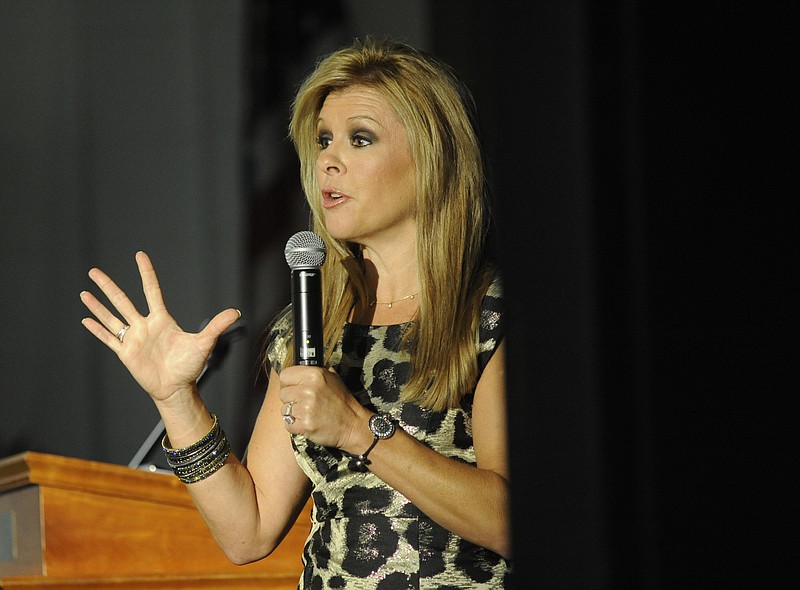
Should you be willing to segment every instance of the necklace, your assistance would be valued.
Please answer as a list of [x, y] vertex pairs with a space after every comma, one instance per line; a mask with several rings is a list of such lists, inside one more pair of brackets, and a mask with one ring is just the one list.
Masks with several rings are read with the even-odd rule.
[[388, 302], [381, 302], [374, 300], [370, 302], [370, 307], [377, 305], [386, 305], [390, 310], [394, 304], [406, 300], [413, 300], [419, 292], [417, 292], [410, 295], [403, 297], [399, 299]]

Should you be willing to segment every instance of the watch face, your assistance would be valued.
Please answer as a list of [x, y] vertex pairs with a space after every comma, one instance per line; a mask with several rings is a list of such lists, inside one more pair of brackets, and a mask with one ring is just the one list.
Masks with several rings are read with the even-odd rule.
[[385, 439], [391, 437], [395, 431], [395, 425], [388, 414], [379, 414], [371, 417], [369, 423], [369, 427], [374, 436], [381, 439]]

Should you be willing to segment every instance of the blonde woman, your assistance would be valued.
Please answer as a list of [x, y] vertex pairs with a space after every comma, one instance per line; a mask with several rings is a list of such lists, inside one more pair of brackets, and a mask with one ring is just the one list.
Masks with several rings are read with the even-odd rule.
[[246, 563], [267, 556], [281, 541], [310, 495], [314, 501], [311, 532], [304, 550], [301, 588], [503, 588], [509, 571], [510, 539], [501, 291], [487, 256], [488, 204], [481, 153], [475, 132], [469, 95], [447, 66], [404, 44], [366, 40], [322, 60], [297, 92], [290, 129], [301, 163], [302, 184], [312, 211], [314, 231], [324, 239], [328, 254], [323, 269], [323, 307], [326, 368], [294, 365], [291, 356], [291, 310], [286, 309], [271, 326], [265, 362], [271, 378], [243, 465], [230, 451], [222, 428], [206, 408], [193, 384], [218, 336], [239, 317], [235, 310], [222, 311], [200, 334], [184, 333], [167, 313], [150, 259], [143, 252], [136, 255], [150, 311], [143, 317], [103, 271], [94, 268], [89, 274], [114, 305], [122, 320], [85, 292], [81, 297], [97, 319], [83, 320], [88, 329], [115, 351], [157, 405], [167, 427], [166, 456], [188, 488], [217, 541], [233, 562]]

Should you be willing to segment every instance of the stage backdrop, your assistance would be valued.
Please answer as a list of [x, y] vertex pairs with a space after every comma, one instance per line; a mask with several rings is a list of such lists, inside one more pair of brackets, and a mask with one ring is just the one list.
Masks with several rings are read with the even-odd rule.
[[[84, 330], [79, 321], [86, 314], [77, 296], [93, 286], [85, 275], [91, 266], [102, 266], [143, 307], [134, 258], [136, 250], [147, 250], [154, 258], [169, 305], [182, 326], [193, 329], [213, 313], [228, 306], [242, 305], [244, 254], [242, 175], [244, 7], [243, 2], [9, 2], [0, 3], [0, 110], [2, 114], [2, 146], [0, 155], [2, 320], [0, 447], [5, 454], [28, 449], [126, 464], [158, 419], [153, 407], [115, 357]], [[225, 371], [208, 380], [209, 397], [220, 414], [236, 416], [236, 404], [225, 392], [241, 390], [249, 368], [242, 349], [233, 349]]]

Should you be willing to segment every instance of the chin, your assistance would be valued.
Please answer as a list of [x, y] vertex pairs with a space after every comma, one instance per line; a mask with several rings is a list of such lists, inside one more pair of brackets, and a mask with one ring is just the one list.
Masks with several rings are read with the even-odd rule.
[[331, 237], [337, 240], [348, 242], [353, 242], [358, 240], [351, 228], [345, 228], [335, 224], [326, 223], [325, 226], [327, 231]]

